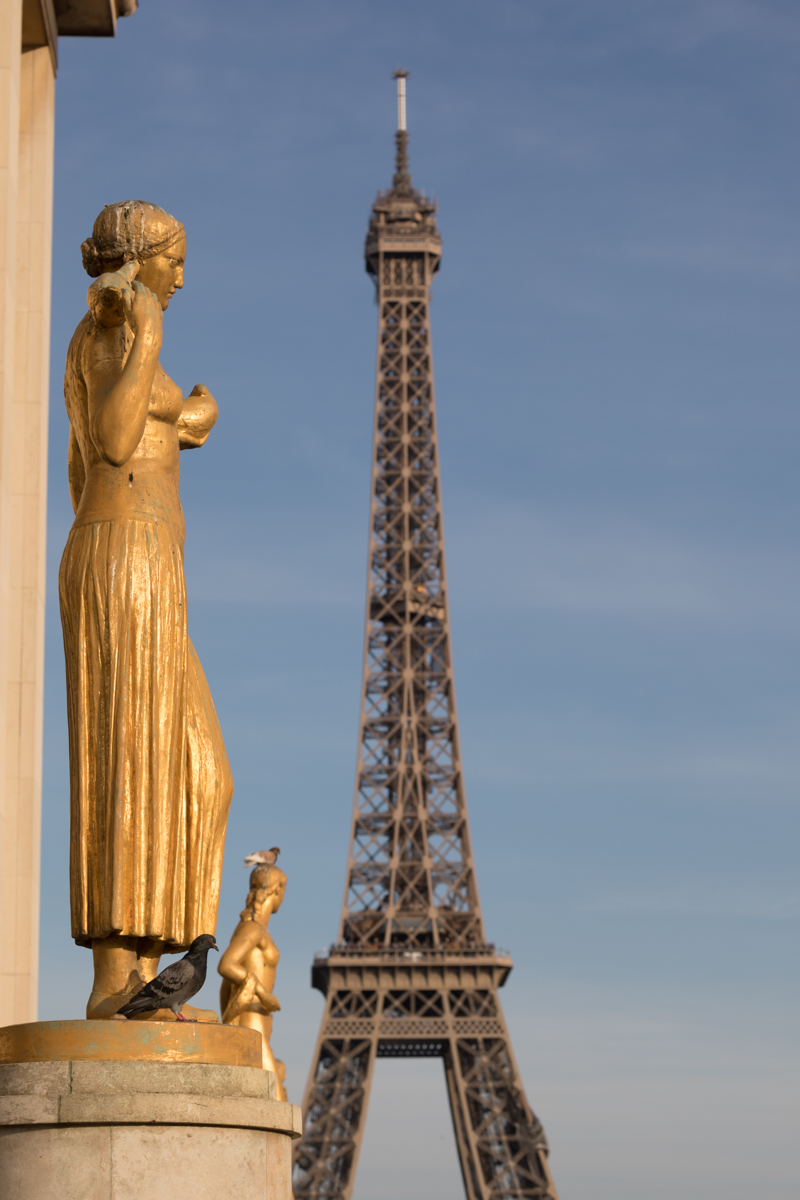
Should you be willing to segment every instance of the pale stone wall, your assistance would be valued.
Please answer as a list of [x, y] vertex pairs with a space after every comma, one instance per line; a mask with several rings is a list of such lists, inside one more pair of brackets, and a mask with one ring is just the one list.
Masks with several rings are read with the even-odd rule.
[[202, 1200], [291, 1200], [291, 1142], [302, 1134], [300, 1107], [275, 1100], [275, 1078], [262, 1068], [94, 1061], [29, 1063], [0, 1066], [0, 1195], [6, 1200], [136, 1200], [153, 1189]]
[[20, 53], [22, 0], [0, 0], [0, 1025], [30, 1021], [36, 1017], [39, 904], [40, 809], [43, 700], [46, 480], [54, 113], [54, 71], [48, 47]]

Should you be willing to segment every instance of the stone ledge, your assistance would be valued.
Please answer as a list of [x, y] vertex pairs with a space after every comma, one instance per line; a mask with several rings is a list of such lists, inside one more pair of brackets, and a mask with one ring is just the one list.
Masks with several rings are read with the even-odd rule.
[[154, 1125], [234, 1127], [283, 1134], [293, 1139], [302, 1135], [302, 1115], [299, 1106], [275, 1100], [275, 1075], [260, 1068], [199, 1064], [114, 1061], [63, 1061], [8, 1064], [0, 1064], [0, 1127], [29, 1128], [33, 1126], [147, 1126]]
[[56, 1097], [28, 1096], [0, 1096], [0, 1126], [65, 1125], [119, 1126], [178, 1125], [232, 1127], [287, 1134], [292, 1139], [302, 1135], [302, 1114], [299, 1106], [274, 1100], [171, 1094], [149, 1094], [140, 1092], [129, 1096], [117, 1095], [68, 1094]]
[[58, 1124], [59, 1096], [49, 1096], [29, 1095], [13, 1096], [1, 1095], [0, 1100], [0, 1127], [10, 1125], [18, 1126], [25, 1125]]
[[276, 1099], [276, 1082], [273, 1074], [258, 1067], [240, 1067], [194, 1063], [161, 1063], [112, 1061], [70, 1061], [0, 1064], [0, 1096], [52, 1096], [88, 1093], [94, 1095], [169, 1094], [194, 1095], [272, 1100]]

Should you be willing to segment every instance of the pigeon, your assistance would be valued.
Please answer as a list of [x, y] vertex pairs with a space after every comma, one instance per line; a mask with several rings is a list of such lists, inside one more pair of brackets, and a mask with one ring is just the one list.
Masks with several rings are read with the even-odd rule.
[[248, 855], [244, 860], [245, 867], [254, 867], [258, 865], [274, 865], [277, 861], [280, 851], [279, 847], [272, 847], [271, 849], [259, 851]]
[[187, 954], [181, 959], [172, 963], [146, 985], [115, 1014], [126, 1018], [139, 1014], [165, 1008], [172, 1009], [177, 1021], [187, 1021], [181, 1011], [184, 1004], [198, 992], [205, 982], [207, 969], [207, 956], [209, 949], [219, 950], [214, 935], [204, 934], [194, 939]]

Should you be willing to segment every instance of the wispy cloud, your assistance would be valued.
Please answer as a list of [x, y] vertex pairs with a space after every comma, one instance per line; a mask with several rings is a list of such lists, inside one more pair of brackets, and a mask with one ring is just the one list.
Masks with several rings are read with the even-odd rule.
[[800, 920], [800, 894], [784, 894], [778, 895], [723, 892], [712, 894], [707, 889], [685, 888], [672, 891], [610, 895], [575, 905], [575, 911], [628, 914], [679, 914], [703, 916], [758, 918], [777, 920]]
[[739, 38], [792, 41], [800, 39], [800, 17], [787, 6], [783, 7], [765, 0], [620, 0], [606, 8], [607, 25], [604, 35], [598, 36], [594, 27], [587, 22], [595, 55], [608, 55], [653, 49], [670, 55], [691, 53], [723, 38]]
[[[620, 514], [538, 512], [529, 506], [483, 497], [451, 496], [447, 525], [451, 587], [462, 604], [615, 617], [645, 621], [679, 620], [719, 626], [762, 622], [774, 627], [794, 626], [800, 592], [800, 565], [785, 549], [744, 543], [728, 546], [707, 544]], [[190, 542], [186, 561], [191, 601], [238, 603], [260, 606], [347, 607], [362, 609], [367, 561], [361, 529], [313, 529], [291, 520], [276, 533], [263, 532], [257, 557], [250, 543], [232, 545], [223, 537], [206, 536], [201, 555]]]
[[[795, 620], [800, 584], [800, 565], [785, 551], [745, 544], [727, 549], [661, 531], [621, 515], [604, 517], [585, 510], [578, 514], [540, 514], [525, 506], [462, 499], [457, 519], [449, 522], [448, 533], [462, 593], [469, 574], [469, 595], [476, 601], [570, 612], [603, 614], [645, 619], [668, 616], [704, 621]], [[470, 563], [480, 564], [479, 570], [469, 571]]]
[[774, 246], [760, 248], [740, 232], [731, 231], [728, 237], [704, 237], [700, 241], [689, 232], [683, 237], [676, 235], [670, 238], [633, 240], [626, 245], [616, 244], [613, 248], [614, 256], [625, 255], [633, 261], [644, 264], [665, 264], [675, 269], [693, 268], [702, 271], [729, 275], [754, 276], [775, 280], [796, 281], [800, 264], [800, 255], [791, 242], [780, 249]]

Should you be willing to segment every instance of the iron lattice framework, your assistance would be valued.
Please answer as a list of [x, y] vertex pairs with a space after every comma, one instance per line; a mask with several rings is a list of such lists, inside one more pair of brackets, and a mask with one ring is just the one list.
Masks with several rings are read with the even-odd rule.
[[377, 286], [379, 328], [370, 555], [360, 747], [350, 858], [338, 943], [314, 962], [311, 982], [327, 996], [326, 1008], [304, 1102], [304, 1133], [295, 1153], [295, 1200], [348, 1200], [352, 1192], [375, 1057], [442, 1057], [467, 1200], [558, 1200], [548, 1168], [545, 1133], [526, 1100], [497, 994], [512, 968], [510, 957], [486, 943], [474, 872], [461, 768], [451, 660], [429, 321], [429, 291], [442, 251], [433, 204], [411, 186], [402, 104], [393, 187], [375, 200], [366, 243], [366, 265]]

